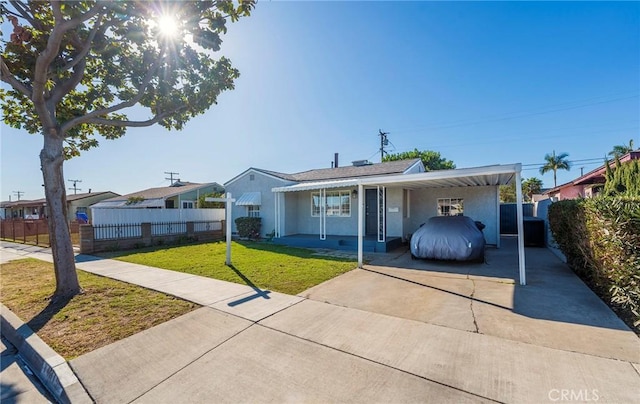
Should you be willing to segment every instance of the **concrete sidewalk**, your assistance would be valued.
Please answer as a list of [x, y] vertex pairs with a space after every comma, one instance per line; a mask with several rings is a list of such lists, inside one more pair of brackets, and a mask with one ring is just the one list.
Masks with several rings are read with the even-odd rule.
[[[523, 342], [512, 336], [535, 328], [557, 331], [553, 316], [530, 316], [521, 331], [519, 322], [509, 321], [497, 335], [482, 334], [464, 312], [470, 299], [452, 299], [444, 304], [437, 294], [413, 292], [411, 303], [428, 309], [447, 306], [460, 321], [444, 324], [427, 316], [418, 319], [408, 318], [383, 307], [406, 303], [380, 295], [386, 303], [378, 308], [350, 307], [355, 301], [328, 303], [170, 271], [78, 255], [78, 268], [168, 293], [202, 304], [203, 308], [72, 360], [70, 364], [93, 399], [100, 403], [157, 402], [271, 402], [275, 401], [368, 402], [497, 402], [532, 403], [566, 401], [637, 402], [640, 397], [640, 366], [632, 351], [616, 358], [607, 346], [592, 346], [593, 353], [576, 352], [560, 347], [540, 345], [534, 340]], [[323, 286], [374, 296], [390, 286], [368, 282], [355, 271], [334, 279], [305, 295], [323, 296]], [[47, 257], [47, 252], [2, 243], [1, 255]], [[501, 289], [489, 288], [482, 299], [490, 302]], [[466, 288], [465, 281], [452, 276], [447, 282]], [[628, 328], [626, 338], [640, 350], [637, 339]], [[586, 324], [580, 331], [585, 333], [602, 327]], [[489, 312], [485, 317], [499, 323], [499, 316]], [[487, 329], [492, 322], [488, 320], [479, 326]], [[533, 297], [519, 304], [535, 304]]]

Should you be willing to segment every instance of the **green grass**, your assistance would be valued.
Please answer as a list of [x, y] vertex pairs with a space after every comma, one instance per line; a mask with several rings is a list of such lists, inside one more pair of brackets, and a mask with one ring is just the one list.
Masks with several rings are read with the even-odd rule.
[[22, 259], [0, 265], [0, 294], [3, 303], [20, 318], [24, 321], [50, 346], [58, 353], [68, 360], [142, 331], [191, 311], [199, 306], [193, 303], [137, 286], [87, 273], [80, 270], [76, 271], [84, 293], [74, 296], [71, 300], [54, 303], [49, 299], [55, 289], [53, 264], [33, 259]]
[[315, 256], [313, 250], [283, 246], [261, 242], [232, 242], [232, 260], [233, 267], [225, 266], [226, 250], [226, 242], [215, 242], [191, 245], [147, 248], [138, 250], [103, 254], [101, 256], [144, 265], [156, 267], [248, 285], [283, 293], [295, 295], [309, 288], [355, 268], [357, 265], [355, 259], [350, 259]]

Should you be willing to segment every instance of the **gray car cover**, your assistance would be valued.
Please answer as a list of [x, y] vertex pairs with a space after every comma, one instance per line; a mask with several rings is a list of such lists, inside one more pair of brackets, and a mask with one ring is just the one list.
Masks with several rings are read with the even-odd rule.
[[411, 253], [413, 257], [428, 259], [449, 260], [463, 261], [468, 260], [476, 260], [480, 261], [484, 259], [485, 238], [482, 232], [471, 218], [467, 216], [440, 216], [431, 218], [413, 233], [410, 244]]

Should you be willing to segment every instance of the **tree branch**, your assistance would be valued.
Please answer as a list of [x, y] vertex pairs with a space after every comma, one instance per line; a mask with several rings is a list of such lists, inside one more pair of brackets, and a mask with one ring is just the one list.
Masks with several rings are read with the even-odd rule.
[[181, 110], [186, 109], [186, 106], [182, 106], [171, 111], [162, 113], [157, 115], [150, 119], [145, 121], [136, 121], [114, 120], [103, 118], [93, 118], [85, 122], [98, 125], [106, 125], [120, 127], [146, 127], [150, 126], [175, 113]]
[[13, 88], [21, 93], [30, 99], [31, 99], [32, 95], [32, 89], [27, 85], [16, 79], [10, 71], [8, 67], [5, 63], [3, 59], [0, 59], [0, 63], [1, 79], [4, 82], [8, 83]]
[[86, 13], [65, 22], [58, 0], [51, 3], [55, 21], [53, 28], [48, 39], [47, 46], [37, 58], [34, 71], [33, 84], [32, 101], [40, 119], [44, 130], [51, 130], [55, 128], [56, 124], [53, 114], [47, 108], [45, 97], [46, 93], [46, 85], [49, 67], [58, 54], [65, 33], [98, 14], [103, 7], [102, 3], [98, 3]]
[[38, 21], [31, 15], [28, 12], [19, 1], [10, 1], [10, 3], [18, 13], [10, 12], [11, 14], [24, 19], [30, 23], [32, 27], [39, 29], [41, 25], [39, 21]]
[[79, 117], [77, 117], [68, 121], [62, 125], [61, 130], [64, 133], [75, 126], [84, 123], [91, 123], [92, 119], [101, 117], [120, 110], [131, 107], [138, 103], [143, 96], [145, 91], [153, 76], [159, 67], [159, 63], [157, 59], [145, 76], [140, 86], [138, 87], [136, 96], [128, 100], [107, 108], [100, 109]]
[[86, 59], [81, 59], [74, 69], [72, 75], [66, 80], [59, 85], [56, 85], [50, 97], [47, 102], [50, 105], [56, 105], [59, 101], [79, 84], [84, 76], [86, 65]]

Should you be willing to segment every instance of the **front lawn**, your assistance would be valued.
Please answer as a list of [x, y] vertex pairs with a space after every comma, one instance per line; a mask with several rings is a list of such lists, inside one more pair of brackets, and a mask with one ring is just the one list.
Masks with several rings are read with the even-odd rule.
[[314, 255], [314, 250], [290, 247], [261, 242], [232, 242], [232, 267], [225, 266], [226, 242], [214, 242], [190, 245], [157, 247], [103, 254], [101, 256], [144, 265], [156, 267], [253, 286], [268, 290], [294, 295], [341, 274], [353, 269], [357, 266], [355, 259], [336, 258]]
[[84, 292], [73, 297], [70, 301], [52, 304], [49, 298], [55, 290], [55, 281], [52, 263], [31, 259], [22, 259], [0, 265], [0, 292], [2, 303], [30, 326], [40, 338], [67, 360], [71, 359], [142, 331], [191, 311], [199, 306], [181, 299], [137, 286], [87, 273], [81, 270], [77, 271], [80, 283]]

